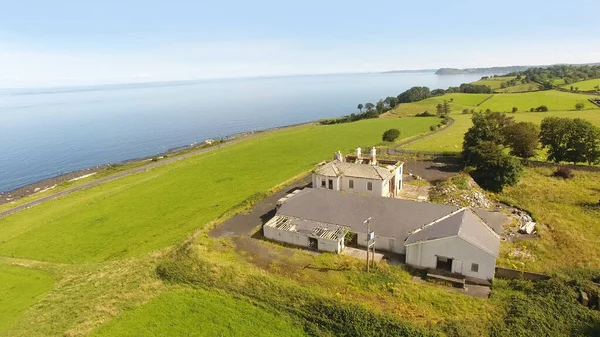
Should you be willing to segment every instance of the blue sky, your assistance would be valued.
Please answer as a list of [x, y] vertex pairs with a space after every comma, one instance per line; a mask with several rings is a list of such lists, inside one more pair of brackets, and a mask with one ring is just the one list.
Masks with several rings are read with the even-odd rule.
[[476, 67], [510, 65], [600, 62], [600, 0], [547, 1], [531, 0], [491, 2], [487, 1], [368, 1], [159, 1], [20, 1], [5, 1], [0, 12], [0, 86], [9, 87], [105, 83], [302, 74], [375, 71], [448, 67]]

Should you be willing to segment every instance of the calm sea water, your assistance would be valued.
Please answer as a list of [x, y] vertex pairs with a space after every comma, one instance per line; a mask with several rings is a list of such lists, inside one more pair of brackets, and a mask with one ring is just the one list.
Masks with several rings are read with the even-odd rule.
[[93, 166], [147, 156], [211, 138], [218, 138], [243, 132], [305, 122], [323, 118], [339, 116], [355, 112], [358, 103], [374, 102], [386, 96], [396, 95], [412, 86], [421, 85], [433, 88], [442, 88], [476, 80], [481, 75], [437, 75], [430, 73], [413, 73], [409, 74], [357, 74], [200, 81], [188, 82], [45, 89], [0, 90], [0, 191], [6, 191], [64, 173]]

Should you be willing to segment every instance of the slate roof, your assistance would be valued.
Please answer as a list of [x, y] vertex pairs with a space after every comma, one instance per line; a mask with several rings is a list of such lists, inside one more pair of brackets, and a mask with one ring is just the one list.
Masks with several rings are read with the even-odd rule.
[[406, 245], [454, 236], [457, 236], [497, 257], [499, 252], [500, 240], [498, 236], [494, 233], [493, 229], [486, 225], [473, 211], [465, 208], [447, 217], [429, 225], [415, 232], [409, 236], [404, 245]]
[[373, 196], [363, 196], [352, 193], [346, 193], [324, 189], [307, 188], [286, 200], [278, 209], [277, 214], [348, 227], [351, 231], [362, 233], [366, 232], [365, 220], [371, 216], [371, 227], [377, 236], [392, 238], [403, 241], [408, 237], [409, 233], [432, 222], [459, 210], [461, 207]]
[[325, 238], [326, 239], [338, 241], [345, 236], [345, 231], [344, 227], [330, 224], [326, 224], [309, 220], [302, 219], [279, 215], [276, 215], [264, 225], [267, 227], [272, 227], [280, 230], [301, 233], [309, 236]]
[[344, 162], [334, 160], [323, 165], [316, 170], [316, 174], [331, 177], [338, 177], [342, 176], [380, 180], [384, 180], [392, 174], [390, 169], [379, 166], [375, 166], [367, 164]]

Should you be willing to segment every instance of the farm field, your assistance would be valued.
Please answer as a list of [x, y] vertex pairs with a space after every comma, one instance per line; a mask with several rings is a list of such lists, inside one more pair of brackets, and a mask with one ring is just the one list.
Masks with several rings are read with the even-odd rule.
[[54, 281], [52, 275], [42, 271], [16, 266], [6, 265], [0, 263], [0, 335], [27, 309], [38, 301], [52, 288]]
[[600, 78], [598, 79], [592, 79], [584, 81], [563, 85], [562, 88], [566, 89], [570, 89], [571, 87], [578, 88], [582, 91], [596, 90], [596, 88], [595, 87], [600, 85]]
[[402, 103], [387, 113], [387, 117], [406, 116], [414, 116], [415, 114], [427, 111], [433, 114], [436, 114], [436, 106], [445, 100], [450, 102], [452, 111], [461, 111], [465, 108], [472, 109], [478, 109], [477, 105], [481, 103], [493, 95], [487, 94], [470, 94], [452, 93], [426, 99], [422, 101], [409, 103]]
[[0, 254], [39, 260], [71, 263], [94, 262], [137, 256], [172, 245], [253, 195], [266, 192], [274, 186], [312, 168], [317, 162], [329, 158], [335, 150], [349, 151], [358, 146], [367, 146], [381, 142], [381, 134], [387, 129], [394, 127], [401, 131], [401, 137], [409, 137], [429, 130], [429, 126], [436, 123], [438, 118], [423, 118], [380, 119], [328, 126], [305, 126], [273, 133], [168, 165], [130, 176], [60, 198], [0, 219]]
[[256, 306], [241, 299], [235, 299], [229, 296], [203, 290], [174, 290], [153, 299], [150, 303], [126, 312], [95, 332], [92, 336], [165, 336], [169, 335], [192, 336], [306, 336], [302, 328], [293, 325], [289, 316], [281, 312], [271, 312]]
[[[431, 136], [406, 146], [405, 148], [409, 150], [445, 152], [461, 152], [464, 133], [472, 126], [470, 114], [453, 114], [452, 117], [455, 121], [453, 125]], [[544, 117], [551, 116], [577, 118], [582, 118], [590, 121], [596, 125], [600, 126], [600, 108], [595, 110], [573, 111], [526, 112], [521, 112], [509, 115], [514, 117], [516, 121], [526, 121], [539, 124]]]
[[577, 103], [583, 103], [586, 109], [596, 107], [588, 101], [589, 96], [585, 95], [564, 92], [553, 90], [535, 92], [514, 94], [497, 94], [478, 107], [484, 111], [488, 109], [501, 112], [510, 112], [513, 107], [517, 107], [519, 111], [523, 112], [542, 105], [546, 105], [550, 111], [557, 110], [561, 111], [570, 110], [574, 110]]
[[472, 84], [479, 85], [485, 85], [489, 87], [493, 90], [500, 89], [501, 87], [501, 83], [504, 82], [509, 81], [515, 78], [515, 76], [501, 76], [499, 77], [491, 77], [487, 79], [481, 79], [472, 83]]
[[542, 90], [543, 88], [540, 84], [536, 83], [526, 83], [524, 84], [520, 84], [502, 89], [496, 89], [496, 92], [505, 93], [518, 93], [522, 92], [535, 91]]

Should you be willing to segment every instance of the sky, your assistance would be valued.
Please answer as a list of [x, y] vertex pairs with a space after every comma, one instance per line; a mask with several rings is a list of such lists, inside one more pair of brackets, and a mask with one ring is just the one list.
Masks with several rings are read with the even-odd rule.
[[151, 1], [106, 0], [98, 1], [16, 1], [2, 0], [0, 15], [0, 87], [21, 87], [77, 85], [240, 77], [382, 71], [400, 69], [433, 69], [443, 67], [476, 67], [600, 62], [600, 0], [505, 0], [500, 2], [480, 1], [330, 1], [326, 0], [280, 1]]

